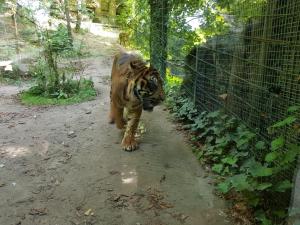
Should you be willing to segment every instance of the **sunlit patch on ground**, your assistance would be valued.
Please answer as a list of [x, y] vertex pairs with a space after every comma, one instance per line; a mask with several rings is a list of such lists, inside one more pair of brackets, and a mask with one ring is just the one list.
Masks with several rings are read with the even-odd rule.
[[93, 35], [101, 36], [109, 38], [117, 38], [118, 36], [118, 32], [111, 30], [113, 31], [105, 30], [104, 27], [100, 24], [89, 22], [83, 22], [82, 25], [82, 29], [88, 29], [90, 33], [95, 34]]
[[138, 185], [137, 184], [137, 179], [138, 181], [137, 173], [135, 169], [132, 169], [128, 171], [126, 170], [128, 169], [126, 165], [122, 166], [124, 167], [124, 171], [122, 173], [121, 171], [121, 176], [122, 184]]
[[21, 157], [27, 155], [30, 151], [31, 150], [27, 147], [23, 146], [3, 146], [5, 147], [1, 147], [0, 150], [1, 155], [4, 154], [8, 157], [11, 158]]

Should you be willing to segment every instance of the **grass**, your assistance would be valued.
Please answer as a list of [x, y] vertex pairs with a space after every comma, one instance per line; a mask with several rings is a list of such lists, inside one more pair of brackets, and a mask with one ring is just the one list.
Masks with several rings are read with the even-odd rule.
[[69, 98], [54, 98], [46, 97], [39, 95], [35, 95], [27, 91], [22, 92], [20, 95], [20, 99], [23, 104], [28, 105], [36, 105], [40, 106], [51, 105], [67, 105], [79, 103], [86, 101], [89, 101], [95, 99], [96, 95], [96, 91], [91, 87], [90, 88], [84, 89], [79, 91], [79, 93]]
[[0, 74], [0, 84], [16, 85], [20, 85], [21, 84], [21, 80], [20, 79], [16, 79], [7, 77], [2, 77]]

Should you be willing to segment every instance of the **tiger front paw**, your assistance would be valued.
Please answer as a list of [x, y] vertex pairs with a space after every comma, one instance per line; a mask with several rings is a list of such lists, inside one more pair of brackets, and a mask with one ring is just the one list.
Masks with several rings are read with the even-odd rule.
[[126, 136], [128, 137], [124, 137], [122, 141], [122, 149], [126, 151], [133, 151], [137, 149], [138, 148], [138, 144], [134, 137], [132, 137]]

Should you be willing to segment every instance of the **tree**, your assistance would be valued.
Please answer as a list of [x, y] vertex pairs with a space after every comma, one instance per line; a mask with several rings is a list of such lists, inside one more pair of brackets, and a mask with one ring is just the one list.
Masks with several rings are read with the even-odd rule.
[[69, 4], [69, 0], [64, 0], [65, 18], [66, 16], [67, 25], [69, 40], [71, 45], [73, 45], [73, 40], [72, 33], [71, 24], [70, 13]]
[[164, 79], [166, 72], [167, 49], [168, 31], [169, 9], [169, 0], [149, 0], [150, 10], [150, 38], [149, 42], [150, 48], [150, 59], [151, 63], [160, 73]]
[[76, 5], [76, 22], [75, 31], [78, 32], [80, 31], [82, 18], [82, 10], [83, 0], [77, 0]]

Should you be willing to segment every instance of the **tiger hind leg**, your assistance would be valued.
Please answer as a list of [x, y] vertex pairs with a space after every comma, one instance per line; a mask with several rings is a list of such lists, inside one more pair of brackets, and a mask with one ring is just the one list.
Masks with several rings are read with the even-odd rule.
[[125, 128], [126, 123], [124, 118], [123, 115], [124, 108], [115, 107], [112, 103], [111, 117], [111, 121], [115, 122], [118, 129], [122, 129]]

